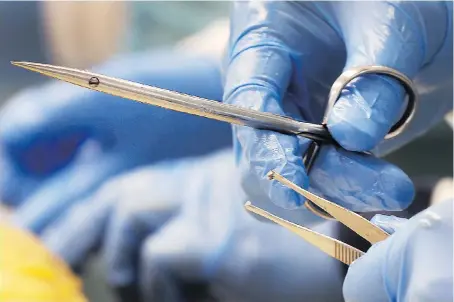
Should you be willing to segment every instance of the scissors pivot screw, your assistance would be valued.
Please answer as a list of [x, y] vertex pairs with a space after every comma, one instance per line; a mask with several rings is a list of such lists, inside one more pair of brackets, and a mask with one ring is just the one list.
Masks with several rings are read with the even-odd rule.
[[100, 82], [98, 78], [96, 77], [92, 77], [88, 80], [90, 81], [88, 82], [91, 87], [93, 87], [93, 88], [98, 86]]

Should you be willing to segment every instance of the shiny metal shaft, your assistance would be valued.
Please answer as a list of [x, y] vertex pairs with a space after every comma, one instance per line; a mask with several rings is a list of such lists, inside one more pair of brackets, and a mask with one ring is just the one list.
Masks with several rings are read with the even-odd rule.
[[14, 65], [49, 76], [53, 78], [81, 86], [90, 89], [106, 93], [124, 98], [181, 112], [187, 113], [230, 123], [232, 124], [251, 127], [257, 129], [270, 130], [286, 134], [297, 135], [323, 142], [334, 142], [328, 131], [324, 126], [316, 124], [300, 122], [290, 118], [274, 114], [246, 108], [239, 107], [176, 92], [155, 87], [115, 78], [87, 71], [45, 64], [26, 62], [12, 62]]

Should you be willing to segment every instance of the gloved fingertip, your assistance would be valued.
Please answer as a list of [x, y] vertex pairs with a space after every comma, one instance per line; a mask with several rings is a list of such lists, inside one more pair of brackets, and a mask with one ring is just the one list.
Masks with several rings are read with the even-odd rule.
[[404, 210], [410, 206], [415, 196], [415, 188], [413, 183], [409, 177], [399, 168], [394, 166], [390, 166], [380, 174], [380, 190], [385, 194], [385, 200], [383, 205], [385, 210]]
[[337, 101], [332, 109], [328, 118], [327, 126], [330, 132], [339, 144], [344, 148], [351, 151], [367, 151], [372, 149], [380, 143], [400, 117], [405, 106], [404, 89], [398, 82], [388, 77], [376, 75], [366, 75], [352, 81], [344, 89], [340, 97]]
[[[340, 99], [336, 104], [328, 120], [327, 126], [334, 139], [344, 148], [351, 151], [355, 151], [372, 150], [377, 141], [371, 133], [371, 129], [364, 131], [350, 118], [350, 114], [340, 113], [346, 109], [341, 107], [349, 107], [349, 101], [346, 99]], [[353, 136], [356, 139], [352, 139]]]
[[406, 221], [407, 223], [407, 219], [395, 216], [389, 215], [376, 214], [371, 220], [371, 222], [390, 234], [392, 234], [400, 228]]

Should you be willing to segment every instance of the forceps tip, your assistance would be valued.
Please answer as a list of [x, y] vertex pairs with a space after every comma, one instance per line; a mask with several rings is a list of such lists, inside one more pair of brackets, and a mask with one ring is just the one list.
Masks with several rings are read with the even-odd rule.
[[246, 209], [247, 210], [251, 212], [255, 212], [256, 207], [253, 205], [252, 205], [251, 201], [247, 201], [244, 205], [244, 206]]
[[272, 170], [268, 172], [267, 175], [267, 176], [269, 180], [273, 180], [275, 177], [276, 172], [273, 170]]
[[250, 202], [252, 201], [247, 201], [244, 205], [245, 209], [249, 211], [256, 214], [269, 219], [273, 221], [275, 221], [275, 219], [280, 219], [281, 221], [281, 218], [275, 217], [277, 218], [273, 219], [271, 214], [260, 208], [255, 206]]

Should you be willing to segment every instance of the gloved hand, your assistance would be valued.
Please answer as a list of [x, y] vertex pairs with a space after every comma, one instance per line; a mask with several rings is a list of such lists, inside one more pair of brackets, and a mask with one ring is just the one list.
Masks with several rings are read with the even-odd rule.
[[[385, 143], [382, 139], [399, 119], [405, 107], [403, 87], [395, 80], [386, 76], [364, 75], [352, 81], [343, 91], [328, 119], [328, 129], [340, 145], [348, 150], [362, 151], [374, 149], [377, 155], [393, 150], [424, 132], [437, 123], [452, 106], [452, 3], [448, 2], [323, 2], [268, 1], [264, 2], [236, 2], [233, 8], [229, 46], [225, 62], [224, 102], [263, 111], [289, 116], [295, 119], [315, 123], [321, 123], [331, 85], [343, 70], [362, 65], [384, 65], [399, 70], [415, 81], [420, 95], [419, 110], [405, 133]], [[245, 190], [254, 202], [263, 202], [266, 197], [278, 206], [288, 209], [301, 208], [304, 202], [303, 197], [275, 182], [270, 182], [265, 174], [273, 169], [297, 184], [355, 211], [402, 210], [410, 204], [414, 196], [414, 189], [410, 180], [400, 169], [370, 156], [363, 156], [332, 147], [324, 147], [310, 174], [310, 182], [300, 157], [306, 152], [311, 140], [271, 132], [234, 126], [236, 156], [241, 170]], [[310, 223], [310, 219], [302, 214], [299, 223]]]
[[[137, 166], [162, 160], [206, 153], [231, 144], [231, 131], [227, 124], [134, 102], [59, 82], [53, 82], [45, 86], [29, 89], [14, 97], [0, 113], [0, 135], [2, 172], [1, 183], [1, 200], [18, 207], [14, 216], [17, 223], [39, 233], [78, 200], [90, 194], [104, 181], [112, 176]], [[101, 73], [220, 101], [222, 92], [217, 63], [198, 57], [164, 50], [114, 58], [107, 63], [94, 69]]]
[[[219, 301], [317, 301], [342, 301], [342, 275], [340, 263], [285, 229], [274, 224], [259, 222], [241, 206], [246, 200], [237, 177], [232, 149], [228, 149], [204, 157], [165, 162], [128, 173], [110, 181], [91, 197], [81, 202], [42, 235], [42, 239], [48, 247], [68, 262], [74, 264], [82, 261], [90, 250], [101, 244], [109, 284], [120, 289], [122, 294], [140, 291], [143, 301], [189, 301], [188, 293], [194, 293], [198, 288], [200, 296], [192, 298], [196, 301], [203, 301], [208, 296]], [[329, 221], [318, 226], [317, 230], [331, 236], [336, 236], [335, 222]], [[125, 295], [125, 301], [134, 301], [131, 295]]]
[[395, 233], [386, 240], [371, 247], [367, 253], [352, 264], [348, 271], [343, 288], [344, 297], [346, 302], [415, 301], [431, 301], [444, 302], [453, 301], [453, 293], [452, 289], [453, 281], [453, 200], [449, 199], [443, 202], [434, 205], [416, 215], [397, 229]]

